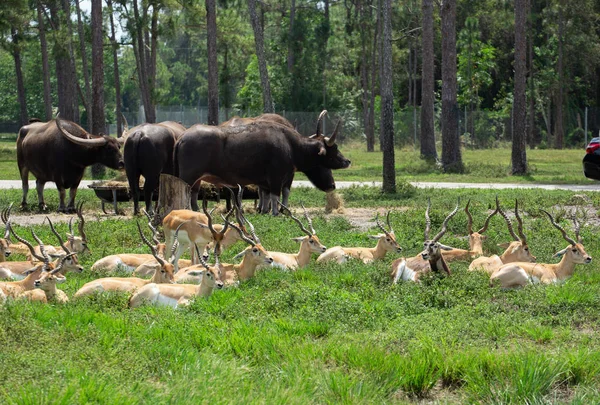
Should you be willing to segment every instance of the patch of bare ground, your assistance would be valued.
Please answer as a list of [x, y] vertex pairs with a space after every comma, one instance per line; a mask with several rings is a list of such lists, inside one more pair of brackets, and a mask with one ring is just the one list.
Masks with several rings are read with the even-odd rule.
[[[381, 222], [385, 224], [385, 217], [387, 213], [387, 208], [371, 207], [369, 208], [344, 208], [343, 214], [336, 213], [326, 214], [325, 218], [341, 217], [345, 218], [352, 226], [363, 232], [365, 232], [376, 226], [375, 216], [379, 213]], [[410, 209], [408, 207], [394, 207], [393, 212], [404, 212]], [[307, 210], [313, 214], [323, 213], [322, 208], [317, 208], [313, 209]]]
[[394, 399], [400, 400], [403, 403], [408, 403], [418, 405], [438, 405], [463, 404], [466, 399], [456, 391], [451, 388], [453, 387], [444, 386], [440, 380], [438, 383], [430, 390], [426, 396], [420, 397], [412, 396], [400, 390], [393, 394]]

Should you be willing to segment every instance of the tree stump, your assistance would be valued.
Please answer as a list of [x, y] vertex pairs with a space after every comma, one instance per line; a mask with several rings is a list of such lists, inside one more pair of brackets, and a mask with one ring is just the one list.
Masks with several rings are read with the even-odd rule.
[[162, 219], [173, 210], [184, 209], [190, 209], [191, 187], [185, 182], [177, 177], [167, 174], [160, 174], [158, 205]]

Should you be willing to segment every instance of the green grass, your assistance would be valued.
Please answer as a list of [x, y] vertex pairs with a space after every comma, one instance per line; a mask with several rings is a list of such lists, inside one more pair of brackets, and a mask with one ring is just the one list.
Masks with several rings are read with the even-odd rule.
[[[0, 402], [9, 404], [140, 403], [393, 403], [508, 404], [588, 404], [600, 402], [600, 275], [598, 263], [577, 267], [574, 277], [561, 286], [532, 286], [511, 292], [489, 287], [486, 275], [467, 272], [468, 263], [452, 263], [453, 277], [428, 277], [419, 285], [408, 283], [390, 286], [389, 269], [393, 256], [371, 265], [352, 262], [345, 266], [312, 264], [296, 273], [267, 269], [237, 288], [218, 291], [210, 298], [197, 300], [187, 309], [144, 308], [129, 311], [125, 295], [111, 294], [60, 305], [12, 303], [0, 310]], [[344, 190], [347, 206], [371, 206], [406, 207], [407, 211], [392, 213], [392, 224], [406, 256], [417, 254], [422, 246], [423, 210], [428, 191], [410, 190], [402, 197], [383, 195], [371, 188]], [[530, 247], [540, 262], [554, 262], [553, 253], [566, 245], [559, 232], [540, 216], [538, 209], [577, 202], [570, 192], [499, 191], [506, 208], [518, 196], [527, 215], [525, 221]], [[135, 233], [135, 221], [111, 218], [101, 222], [89, 221], [88, 232], [92, 254], [81, 258], [86, 269], [103, 255], [123, 251], [146, 252]], [[472, 199], [475, 226], [479, 227], [496, 193], [488, 190], [460, 190], [432, 196], [432, 229], [435, 233], [458, 196]], [[290, 218], [249, 215], [266, 247], [273, 250], [295, 251], [298, 247], [290, 238], [301, 234]], [[371, 245], [367, 233], [352, 228], [344, 218], [316, 215], [313, 222], [324, 245]], [[451, 221], [444, 243], [465, 248], [466, 217], [462, 211]], [[501, 218], [493, 218], [484, 250], [498, 253], [496, 244], [510, 239]], [[61, 288], [70, 296], [86, 282], [98, 277], [87, 272], [71, 275]], [[588, 253], [597, 259], [600, 253], [596, 226], [581, 229]], [[310, 206], [323, 205], [323, 195], [309, 189], [292, 193], [292, 205], [297, 206], [300, 196]], [[21, 193], [15, 190], [0, 195], [0, 207]], [[223, 260], [228, 261], [244, 246], [240, 244], [225, 252]], [[44, 241], [53, 242], [49, 230], [34, 226]], [[91, 209], [96, 201], [87, 189], [82, 195]], [[599, 197], [589, 192], [593, 207], [599, 207]], [[60, 232], [66, 232], [66, 224], [56, 225]], [[562, 218], [560, 222], [570, 230], [570, 224]]]
[[[433, 164], [427, 163], [419, 158], [419, 152], [405, 149], [395, 151], [397, 181], [489, 182], [498, 183], [535, 183], [558, 184], [595, 184], [590, 180], [585, 178], [582, 171], [583, 150], [577, 149], [555, 150], [527, 150], [530, 173], [524, 176], [510, 176], [511, 148], [499, 148], [483, 150], [462, 150], [466, 174], [445, 174]], [[340, 147], [341, 151], [353, 162], [349, 169], [334, 171], [335, 179], [339, 181], [382, 181], [382, 152], [367, 153], [363, 144], [352, 143]], [[16, 162], [15, 139], [3, 138], [0, 133], [0, 180], [20, 179]], [[296, 180], [307, 180], [301, 172], [296, 175]], [[84, 178], [92, 179], [88, 169]], [[109, 170], [108, 177], [115, 175], [114, 171]], [[31, 174], [30, 179], [35, 179]]]

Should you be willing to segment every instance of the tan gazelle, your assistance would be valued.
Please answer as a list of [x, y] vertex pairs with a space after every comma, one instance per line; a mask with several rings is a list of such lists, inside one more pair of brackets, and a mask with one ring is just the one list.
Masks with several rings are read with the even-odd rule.
[[519, 237], [515, 232], [511, 220], [501, 208], [497, 197], [496, 202], [497, 210], [505, 220], [509, 231], [514, 241], [498, 245], [506, 250], [501, 256], [495, 255], [488, 257], [483, 256], [476, 259], [469, 265], [469, 271], [473, 271], [480, 270], [484, 271], [490, 275], [497, 270], [504, 264], [515, 262], [535, 262], [536, 258], [530, 252], [526, 237], [523, 231], [523, 223], [518, 211], [518, 202], [515, 200], [515, 216], [518, 222]]
[[[24, 272], [25, 278], [19, 281], [7, 282], [0, 282], [0, 289], [5, 297], [14, 299], [19, 298], [27, 291], [35, 289], [35, 281], [39, 279], [44, 272], [48, 272], [56, 270], [55, 274], [59, 274], [65, 262], [71, 256], [69, 255], [64, 256], [56, 262], [51, 262], [49, 257], [45, 252], [43, 244], [40, 245], [43, 256], [37, 255], [32, 244], [23, 238], [16, 234], [12, 227], [9, 227], [13, 235], [18, 240], [29, 248], [32, 254], [38, 261], [38, 263], [34, 263], [31, 268]], [[32, 230], [31, 232], [35, 239], [39, 241], [39, 239]]]
[[426, 228], [424, 234], [424, 249], [419, 256], [428, 262], [428, 267], [424, 268], [417, 268], [410, 263], [417, 257], [406, 259], [404, 258], [398, 259], [392, 263], [392, 269], [391, 276], [394, 284], [401, 280], [408, 281], [418, 281], [420, 276], [425, 273], [431, 271], [438, 273], [443, 271], [449, 276], [451, 272], [443, 256], [442, 251], [444, 250], [448, 251], [454, 249], [440, 243], [439, 240], [443, 237], [447, 230], [447, 225], [449, 221], [458, 211], [459, 201], [454, 210], [444, 219], [441, 230], [433, 239], [429, 239], [431, 224], [429, 213], [431, 204], [429, 198], [425, 214], [426, 222]]
[[143, 286], [151, 283], [168, 284], [174, 282], [174, 267], [172, 263], [164, 260], [158, 254], [153, 244], [146, 238], [141, 229], [139, 223], [137, 223], [139, 233], [142, 240], [150, 249], [160, 267], [156, 269], [153, 276], [150, 280], [134, 277], [111, 277], [94, 280], [85, 284], [82, 288], [78, 290], [74, 296], [76, 298], [109, 291], [132, 292]]
[[[120, 269], [130, 272], [134, 272], [138, 267], [148, 263], [157, 263], [154, 254], [144, 254], [122, 253], [107, 256], [97, 261], [92, 265], [91, 270], [94, 272], [103, 272], [107, 273], [114, 272]], [[156, 256], [163, 258], [165, 258], [165, 252], [166, 246], [158, 240], [158, 232], [149, 219], [148, 225], [153, 233], [153, 239], [154, 243], [153, 248], [156, 252]], [[146, 274], [153, 274], [157, 266], [153, 266], [152, 269]]]
[[[5, 279], [20, 280], [26, 277], [25, 272], [40, 262], [50, 261], [51, 257], [46, 250], [46, 247], [36, 234], [32, 231], [33, 238], [38, 242], [38, 246], [34, 247], [28, 242], [24, 243], [21, 240], [14, 232], [9, 222], [8, 226], [18, 240], [20, 240], [22, 245], [27, 247], [30, 251], [30, 255], [35, 260], [31, 261], [7, 262], [0, 263], [0, 279]], [[48, 217], [46, 217], [50, 225], [52, 231], [59, 241], [61, 245], [61, 254], [53, 255], [54, 265], [58, 265], [58, 260], [64, 257], [65, 261], [61, 267], [61, 273], [68, 272], [82, 272], [83, 268], [78, 261], [77, 255], [69, 250], [56, 230]]]
[[379, 220], [379, 213], [376, 217], [376, 224], [383, 233], [376, 235], [370, 235], [369, 238], [377, 240], [377, 244], [374, 248], [358, 247], [345, 247], [337, 246], [328, 249], [317, 258], [317, 263], [329, 261], [335, 261], [338, 263], [345, 263], [350, 258], [354, 258], [360, 260], [366, 264], [371, 263], [372, 261], [384, 258], [387, 252], [399, 253], [403, 250], [399, 245], [396, 240], [395, 234], [390, 222], [390, 210], [386, 215], [387, 226], [389, 230], [386, 230]]
[[592, 262], [592, 257], [588, 255], [584, 248], [580, 234], [580, 225], [576, 218], [573, 218], [575, 234], [577, 238], [577, 241], [569, 237], [564, 229], [554, 219], [551, 214], [546, 211], [542, 210], [549, 218], [551, 222], [561, 233], [563, 237], [569, 244], [566, 248], [556, 253], [555, 257], [562, 257], [561, 261], [556, 264], [518, 262], [506, 264], [493, 273], [490, 279], [490, 285], [494, 285], [497, 283], [503, 288], [512, 288], [524, 286], [530, 283], [535, 283], [550, 284], [564, 281], [572, 276], [574, 272], [576, 264], [588, 264]]
[[292, 239], [300, 243], [300, 247], [299, 252], [295, 254], [269, 251], [269, 256], [273, 258], [273, 266], [280, 267], [286, 269], [295, 270], [309, 264], [312, 254], [323, 254], [328, 249], [320, 241], [312, 224], [312, 222], [303, 204], [304, 215], [311, 231], [306, 229], [300, 220], [294, 216], [287, 207], [279, 203], [285, 213], [293, 219], [299, 226], [302, 231], [306, 236], [294, 238]]
[[169, 306], [175, 308], [189, 305], [192, 299], [199, 297], [206, 297], [210, 296], [215, 288], [219, 289], [223, 287], [223, 283], [220, 278], [220, 272], [218, 269], [218, 247], [215, 247], [215, 266], [209, 266], [201, 255], [197, 254], [204, 268], [201, 274], [202, 278], [199, 285], [189, 284], [160, 284], [152, 283], [145, 285], [136, 291], [129, 300], [129, 307], [134, 308], [146, 304], [161, 306]]

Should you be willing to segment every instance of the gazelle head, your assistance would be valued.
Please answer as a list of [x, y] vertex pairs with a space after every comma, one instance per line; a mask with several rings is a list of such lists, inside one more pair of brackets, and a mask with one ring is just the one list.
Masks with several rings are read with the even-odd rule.
[[70, 253], [60, 258], [58, 264], [51, 270], [42, 272], [40, 278], [34, 281], [34, 287], [39, 288], [45, 291], [51, 291], [55, 290], [57, 284], [62, 283], [66, 281], [66, 277], [61, 274], [61, 270], [68, 259], [76, 253]]
[[519, 235], [516, 234], [513, 228], [512, 222], [510, 219], [500, 206], [498, 198], [496, 198], [496, 202], [497, 210], [504, 219], [506, 221], [508, 229], [514, 241], [498, 245], [506, 250], [503, 255], [510, 262], [536, 262], [536, 257], [532, 255], [528, 246], [526, 236], [523, 231], [523, 222], [518, 211], [518, 201], [515, 199], [515, 217], [518, 223], [518, 229]]
[[[83, 271], [83, 266], [80, 265], [76, 252], [72, 252], [64, 243], [61, 236], [56, 230], [53, 225], [49, 217], [46, 216], [46, 220], [48, 221], [51, 230], [58, 240], [60, 245], [64, 252], [51, 257], [55, 259], [59, 258], [62, 263], [60, 267], [65, 269], [62, 271], [66, 272], [70, 271], [80, 273]], [[43, 246], [40, 242], [40, 248]], [[63, 261], [63, 257], [66, 259]]]
[[473, 219], [469, 209], [470, 203], [469, 199], [465, 208], [465, 212], [467, 216], [468, 222], [467, 224], [469, 236], [469, 247], [471, 251], [483, 252], [482, 246], [484, 241], [488, 237], [484, 233], [488, 228], [491, 218], [498, 212], [498, 208], [490, 214], [487, 217], [482, 228], [475, 232], [473, 230]]
[[[239, 227], [232, 223], [228, 225], [233, 229], [237, 231], [241, 239], [250, 245], [245, 249], [234, 257], [234, 260], [244, 256], [244, 260], [248, 260], [250, 264], [260, 265], [264, 264], [269, 265], [273, 264], [273, 259], [262, 245], [254, 230], [253, 225], [242, 215], [243, 222], [247, 223], [252, 233], [248, 234], [243, 228]], [[222, 218], [227, 222], [226, 217]]]
[[2, 261], [10, 256], [11, 252], [9, 248], [11, 243], [10, 236], [10, 211], [12, 207], [12, 203], [1, 212], [0, 216], [5, 226], [5, 231], [3, 236], [0, 240], [0, 261]]
[[569, 244], [566, 248], [560, 251], [555, 254], [556, 258], [565, 256], [563, 260], [567, 260], [575, 264], [589, 264], [592, 260], [592, 256], [588, 255], [582, 243], [582, 239], [580, 235], [580, 224], [575, 216], [573, 216], [574, 228], [577, 241], [569, 237], [563, 227], [560, 226], [554, 219], [551, 214], [544, 210], [542, 210], [549, 218], [551, 222], [561, 233], [563, 237]]
[[197, 245], [194, 243], [195, 250], [200, 262], [205, 270], [192, 270], [187, 273], [194, 276], [201, 276], [201, 280], [200, 285], [202, 290], [208, 293], [203, 295], [210, 295], [210, 294], [214, 288], [221, 289], [225, 286], [221, 278], [221, 270], [219, 256], [219, 249], [218, 242], [214, 249], [215, 262], [212, 267], [208, 264], [203, 255], [201, 255]]
[[459, 201], [454, 209], [444, 220], [440, 232], [432, 239], [429, 238], [429, 234], [431, 225], [431, 221], [429, 216], [430, 206], [430, 199], [428, 199], [428, 203], [425, 215], [426, 219], [426, 227], [424, 235], [425, 239], [424, 245], [424, 249], [421, 254], [422, 258], [431, 262], [436, 262], [439, 260], [443, 261], [442, 250], [446, 250], [449, 251], [454, 249], [438, 242], [443, 237], [447, 230], [447, 225], [449, 221], [458, 211]]
[[386, 220], [389, 230], [386, 230], [379, 220], [379, 214], [377, 214], [376, 219], [377, 226], [384, 232], [377, 235], [369, 235], [369, 239], [377, 240], [379, 245], [383, 246], [385, 251], [400, 253], [402, 249], [399, 245], [396, 240], [395, 234], [390, 222], [390, 211], [388, 211], [386, 215]]
[[70, 246], [70, 250], [77, 253], [82, 253], [86, 252], [91, 253], [89, 248], [86, 234], [84, 229], [85, 221], [83, 217], [82, 211], [83, 201], [78, 206], [76, 212], [79, 219], [78, 227], [79, 235], [77, 237], [73, 231], [73, 216], [69, 221], [69, 233], [67, 233], [67, 240]]
[[147, 226], [149, 227], [153, 234], [152, 237], [152, 241], [156, 250], [158, 255], [164, 258], [165, 257], [166, 245], [165, 243], [161, 243], [159, 237], [159, 233], [157, 229], [154, 225], [154, 220], [146, 210], [142, 207], [142, 212], [144, 213], [148, 220]]
[[309, 248], [312, 253], [321, 254], [327, 250], [326, 246], [321, 243], [319, 239], [313, 226], [312, 221], [308, 214], [306, 209], [302, 203], [301, 204], [304, 212], [304, 216], [309, 226], [310, 231], [306, 229], [306, 228], [298, 218], [294, 216], [291, 212], [286, 206], [281, 203], [279, 203], [283, 210], [289, 216], [298, 224], [300, 228], [307, 236], [293, 238], [291, 239], [302, 244], [306, 244]]
[[[157, 271], [161, 272], [159, 278], [163, 280], [162, 283], [174, 283], [174, 266], [172, 261], [175, 260], [175, 256], [172, 253], [170, 261], [166, 261], [160, 256], [158, 254], [154, 245], [153, 246], [143, 233], [139, 224], [139, 222], [136, 222], [140, 236], [142, 240], [150, 249], [156, 261], [159, 263], [160, 267]], [[175, 234], [175, 238], [174, 249], [176, 249], [178, 244], [177, 239], [177, 231], [179, 230], [179, 226]]]

